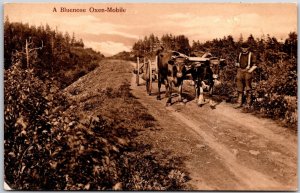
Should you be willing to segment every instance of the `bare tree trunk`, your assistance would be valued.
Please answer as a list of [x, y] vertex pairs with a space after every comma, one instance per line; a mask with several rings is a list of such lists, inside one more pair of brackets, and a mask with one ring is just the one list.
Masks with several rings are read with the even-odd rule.
[[51, 41], [51, 71], [53, 74], [54, 62], [54, 39], [52, 36]]
[[139, 86], [139, 67], [140, 69], [139, 57], [137, 57], [137, 61], [136, 68], [137, 68], [136, 81], [137, 86]]
[[27, 68], [31, 67], [29, 65], [29, 50], [28, 45], [28, 41], [26, 38], [26, 43], [25, 47], [26, 51], [26, 60]]

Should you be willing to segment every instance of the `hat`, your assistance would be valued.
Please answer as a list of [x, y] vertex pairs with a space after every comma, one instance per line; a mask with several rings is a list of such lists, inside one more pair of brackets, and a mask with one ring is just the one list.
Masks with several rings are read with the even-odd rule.
[[241, 47], [244, 48], [249, 48], [249, 45], [245, 42], [246, 43], [242, 43]]

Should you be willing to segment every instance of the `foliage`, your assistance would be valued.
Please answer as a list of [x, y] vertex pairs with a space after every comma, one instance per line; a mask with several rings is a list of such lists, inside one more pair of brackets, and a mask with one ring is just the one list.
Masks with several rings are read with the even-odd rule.
[[[74, 33], [72, 39], [68, 33], [63, 34], [56, 30], [52, 30], [49, 25], [43, 26], [30, 26], [27, 24], [16, 22], [11, 23], [7, 17], [4, 24], [4, 68], [8, 69], [17, 62], [21, 62], [23, 68], [25, 69], [32, 68], [41, 79], [48, 77], [54, 78], [61, 88], [65, 87], [76, 79], [79, 75], [82, 76], [95, 67], [95, 61], [99, 61], [104, 57], [100, 52], [96, 52], [91, 49], [85, 49], [82, 39], [76, 40]], [[30, 42], [29, 47], [33, 51], [29, 53], [29, 64], [27, 64], [26, 57], [26, 41]], [[87, 69], [89, 70], [84, 70], [80, 73], [78, 73], [78, 68]], [[68, 72], [68, 77], [63, 75]], [[39, 49], [33, 49], [35, 48], [41, 48]]]
[[[135, 108], [127, 108], [119, 107], [118, 109], [108, 108], [105, 103], [96, 103], [103, 109], [110, 109], [113, 116], [97, 115], [93, 116], [85, 114], [80, 116], [77, 107], [77, 102], [71, 100], [54, 84], [47, 78], [44, 82], [38, 78], [32, 70], [24, 70], [19, 62], [5, 71], [5, 107], [4, 116], [5, 120], [4, 131], [4, 154], [5, 181], [15, 190], [174, 190], [183, 189], [186, 178], [185, 174], [169, 164], [160, 165], [152, 155], [144, 155], [143, 152], [149, 152], [149, 148], [133, 140], [137, 135], [137, 131], [144, 127], [153, 125], [151, 117], [137, 102], [131, 104]], [[131, 95], [129, 85], [119, 85], [116, 89], [108, 88], [99, 91], [99, 97], [105, 100], [122, 100], [122, 104], [135, 101]], [[127, 121], [127, 126], [122, 120], [124, 114], [134, 114], [139, 115], [136, 119]], [[69, 94], [77, 96], [78, 92], [73, 91]], [[85, 103], [84, 107], [87, 112], [89, 107]]]
[[124, 51], [122, 52], [121, 52], [115, 55], [110, 57], [112, 59], [124, 60], [131, 61], [136, 61], [136, 57], [133, 56], [135, 55], [131, 52], [128, 52]]
[[259, 111], [264, 113], [266, 116], [277, 119], [281, 119], [288, 125], [296, 127], [297, 123], [297, 63], [295, 59], [291, 59], [286, 61], [277, 63], [273, 67], [268, 69], [266, 66], [262, 65], [262, 68], [266, 68], [269, 70], [268, 74], [268, 79], [259, 81], [256, 85], [254, 91], [254, 97], [253, 108]]
[[145, 36], [143, 40], [139, 40], [135, 42], [132, 48], [133, 51], [136, 56], [147, 56], [154, 57], [158, 48], [162, 46], [167, 50], [174, 50], [179, 51], [183, 53], [188, 54], [190, 51], [189, 39], [183, 35], [181, 35], [175, 36], [171, 34], [167, 34], [163, 35], [160, 39], [156, 36], [154, 34], [150, 34], [150, 36]]

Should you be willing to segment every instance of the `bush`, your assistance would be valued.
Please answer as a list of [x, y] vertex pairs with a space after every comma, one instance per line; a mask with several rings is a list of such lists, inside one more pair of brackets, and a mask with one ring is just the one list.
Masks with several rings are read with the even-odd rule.
[[[283, 62], [279, 62], [271, 66], [267, 66], [264, 62], [261, 68], [268, 72], [268, 76], [266, 80], [262, 80], [257, 83], [254, 89], [254, 100], [253, 107], [267, 116], [272, 118], [279, 119], [283, 120], [285, 124], [291, 126], [296, 127], [297, 123], [297, 119], [295, 119], [295, 115], [297, 115], [297, 64], [295, 60], [288, 60]], [[259, 76], [258, 72], [256, 75]]]
[[[143, 126], [138, 120], [130, 121], [128, 130], [115, 112], [114, 117], [79, 115], [72, 101], [67, 101], [67, 97], [62, 94], [57, 86], [48, 81], [40, 81], [31, 70], [23, 70], [18, 64], [5, 71], [5, 106], [4, 115], [5, 119], [4, 132], [4, 140], [5, 154], [4, 158], [5, 180], [14, 190], [173, 190], [184, 189], [184, 183], [186, 179], [186, 175], [171, 165], [160, 165], [154, 156], [142, 154], [150, 147], [137, 143], [133, 140], [137, 135], [137, 131], [129, 128], [138, 125]], [[111, 95], [115, 97], [127, 99], [131, 96], [129, 92], [129, 85], [122, 85], [114, 91], [111, 87], [101, 93], [101, 97], [105, 97], [109, 99]], [[124, 113], [124, 109], [116, 110]], [[78, 92], [72, 90], [73, 95]]]

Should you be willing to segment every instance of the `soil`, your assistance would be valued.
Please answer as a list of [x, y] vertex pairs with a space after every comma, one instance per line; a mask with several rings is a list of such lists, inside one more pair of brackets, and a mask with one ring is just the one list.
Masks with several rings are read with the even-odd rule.
[[[191, 179], [187, 182], [191, 190], [246, 190], [266, 191], [270, 190], [277, 191], [295, 191], [298, 189], [297, 178], [297, 134], [293, 130], [281, 126], [274, 121], [269, 119], [259, 117], [249, 113], [245, 113], [242, 109], [235, 109], [232, 104], [227, 103], [223, 101], [217, 103], [209, 98], [205, 99], [216, 104], [215, 108], [211, 108], [210, 102], [199, 108], [196, 103], [191, 92], [191, 86], [185, 81], [183, 90], [185, 99], [185, 103], [181, 102], [176, 102], [176, 94], [172, 97], [175, 101], [171, 106], [166, 107], [166, 98], [162, 95], [162, 100], [156, 100], [157, 82], [154, 82], [152, 86], [152, 95], [147, 95], [146, 90], [145, 83], [141, 78], [139, 87], [136, 83], [136, 77], [134, 74], [131, 81], [132, 93], [156, 120], [161, 129], [154, 131], [143, 131], [139, 137], [140, 140], [153, 145], [153, 151], [161, 152], [165, 152], [166, 157], [170, 155], [184, 159], [183, 168]], [[161, 90], [164, 92], [164, 85]], [[136, 65], [131, 63], [133, 67]]]

